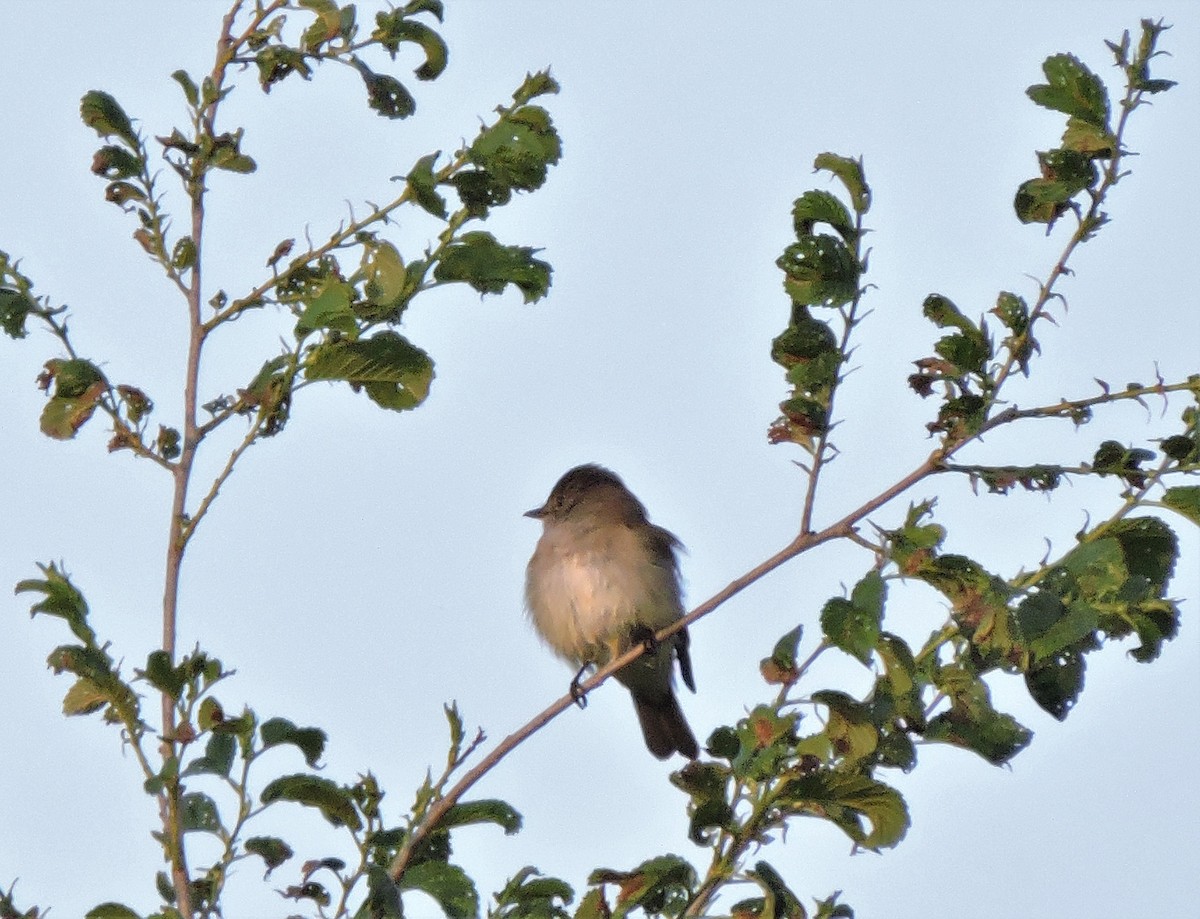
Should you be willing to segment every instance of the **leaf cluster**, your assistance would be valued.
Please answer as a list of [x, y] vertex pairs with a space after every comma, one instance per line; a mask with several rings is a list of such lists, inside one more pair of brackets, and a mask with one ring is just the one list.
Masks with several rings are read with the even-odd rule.
[[[868, 265], [860, 244], [864, 233], [862, 221], [870, 205], [870, 190], [865, 180], [861, 161], [823, 152], [814, 162], [814, 170], [829, 172], [841, 182], [850, 206], [833, 193], [821, 190], [808, 191], [794, 202], [792, 216], [797, 241], [789, 245], [775, 263], [784, 272], [784, 288], [792, 302], [788, 327], [772, 341], [771, 359], [784, 368], [791, 388], [788, 398], [780, 404], [781, 417], [773, 423], [767, 435], [772, 443], [794, 442], [811, 451], [814, 441], [829, 432], [833, 396], [847, 357], [845, 343], [854, 324], [854, 308], [860, 296], [860, 279]], [[842, 328], [836, 331], [829, 320], [814, 317], [812, 309], [834, 310]]]

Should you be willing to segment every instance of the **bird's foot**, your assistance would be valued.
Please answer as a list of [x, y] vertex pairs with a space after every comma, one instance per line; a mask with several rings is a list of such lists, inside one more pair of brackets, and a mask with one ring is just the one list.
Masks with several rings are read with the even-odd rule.
[[646, 655], [650, 655], [654, 654], [660, 644], [653, 630], [641, 624], [632, 627], [630, 631], [630, 637], [633, 642], [642, 644]]
[[576, 705], [581, 709], [587, 708], [587, 697], [579, 683], [590, 665], [585, 664], [577, 673], [570, 683], [569, 690], [569, 694]]

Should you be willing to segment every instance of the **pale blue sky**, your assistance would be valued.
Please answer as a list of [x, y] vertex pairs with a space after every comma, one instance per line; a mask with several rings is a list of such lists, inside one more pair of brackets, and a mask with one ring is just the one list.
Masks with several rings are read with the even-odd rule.
[[[1115, 384], [1195, 373], [1200, 331], [1192, 272], [1200, 207], [1193, 167], [1200, 84], [1200, 15], [1192, 3], [801, 4], [447, 2], [450, 68], [438, 83], [415, 86], [418, 116], [396, 124], [367, 113], [357, 75], [331, 70], [264, 94], [247, 78], [224, 111], [261, 171], [215, 181], [210, 206], [209, 291], [249, 288], [281, 238], [330, 232], [352, 206], [385, 199], [420, 154], [453, 148], [533, 70], [550, 64], [564, 91], [548, 100], [565, 152], [545, 188], [496, 213], [486, 228], [505, 241], [541, 247], [556, 271], [550, 298], [533, 306], [452, 289], [416, 301], [403, 331], [438, 362], [430, 401], [408, 416], [386, 413], [340, 387], [306, 388], [283, 435], [250, 451], [193, 545], [184, 578], [180, 647], [198, 641], [238, 671], [221, 700], [327, 729], [326, 776], [346, 781], [370, 767], [384, 782], [394, 814], [445, 747], [441, 703], [455, 697], [467, 722], [500, 739], [563, 692], [571, 673], [537, 642], [521, 611], [522, 576], [538, 527], [524, 517], [568, 466], [593, 460], [611, 466], [689, 549], [682, 566], [694, 606], [793, 537], [803, 484], [798, 451], [765, 443], [785, 385], [767, 350], [789, 310], [774, 261], [789, 239], [791, 200], [826, 179], [811, 175], [812, 157], [825, 150], [863, 156], [874, 193], [870, 309], [839, 407], [838, 458], [818, 505], [818, 521], [831, 521], [910, 470], [931, 449], [922, 427], [936, 408], [908, 393], [902, 381], [936, 338], [919, 305], [935, 290], [977, 315], [1005, 288], [1030, 296], [1063, 245], [1012, 217], [1011, 194], [1061, 132], [1061, 119], [1024, 98], [1046, 55], [1070, 50], [1115, 84], [1104, 43], [1147, 16], [1171, 21], [1161, 73], [1181, 85], [1134, 116], [1132, 173], [1111, 198], [1112, 225], [1079, 253], [1060, 327], [1044, 329], [1042, 363], [1012, 393], [1023, 406], [1094, 393], [1096, 376]], [[1137, 665], [1116, 645], [1090, 657], [1086, 693], [1064, 725], [1036, 710], [1016, 681], [995, 680], [995, 699], [1037, 733], [1032, 746], [1001, 771], [962, 751], [925, 747], [913, 775], [889, 777], [907, 796], [914, 827], [896, 851], [854, 857], [838, 831], [810, 821], [764, 853], [806, 898], [840, 890], [861, 919], [1184, 915], [1194, 907], [1200, 812], [1194, 765], [1200, 752], [1197, 535], [1174, 519], [1184, 545], [1172, 593], [1185, 599], [1182, 632], [1152, 667]], [[8, 45], [0, 61], [0, 248], [21, 257], [39, 292], [71, 307], [76, 345], [111, 375], [150, 391], [165, 422], [177, 408], [183, 303], [151, 267], [88, 167], [97, 139], [78, 119], [79, 96], [93, 87], [113, 93], [148, 134], [167, 134], [185, 115], [171, 71], [207, 72], [224, 3], [4, 4]], [[66, 685], [43, 666], [65, 629], [27, 616], [28, 597], [0, 599], [0, 707], [7, 723], [0, 803], [0, 886], [19, 876], [18, 898], [69, 918], [108, 898], [153, 910], [154, 807], [110, 728], [57, 714]], [[142, 663], [157, 637], [169, 483], [157, 468], [106, 452], [100, 423], [66, 445], [39, 436], [34, 378], [55, 344], [43, 333], [1, 345], [0, 587], [34, 574], [34, 562], [63, 559], [127, 670]], [[484, 898], [527, 863], [582, 888], [591, 867], [627, 868], [656, 853], [705, 857], [686, 840], [685, 800], [642, 746], [626, 694], [611, 685], [540, 732], [476, 790], [511, 802], [527, 819], [516, 838], [485, 827], [456, 835], [456, 860], [477, 877]], [[862, 551], [827, 546], [759, 583], [692, 630], [698, 693], [681, 701], [700, 738], [767, 696], [756, 668], [777, 637], [800, 621], [815, 635], [819, 607], [871, 565]], [[871, 518], [894, 527], [908, 502], [936, 495], [952, 546], [1007, 576], [1031, 565], [1115, 501], [1113, 484], [1076, 483], [1052, 496], [974, 496], [964, 482], [931, 482]], [[288, 317], [265, 312], [214, 336], [203, 374], [210, 394], [242, 387], [289, 329]], [[1078, 462], [1114, 429], [1050, 424], [994, 439], [974, 456]], [[272, 889], [295, 881], [286, 866], [263, 886], [256, 864], [244, 864], [230, 883], [230, 919], [287, 914]], [[946, 615], [941, 599], [916, 589], [898, 593], [889, 626], [921, 638]], [[1131, 406], [1111, 411], [1119, 439], [1161, 436], [1178, 418]], [[862, 690], [867, 671], [829, 655], [808, 686]], [[315, 815], [287, 824], [305, 858], [329, 853], [334, 835]], [[409, 252], [424, 246], [427, 223], [400, 227]], [[215, 449], [200, 464], [211, 475], [224, 460]]]

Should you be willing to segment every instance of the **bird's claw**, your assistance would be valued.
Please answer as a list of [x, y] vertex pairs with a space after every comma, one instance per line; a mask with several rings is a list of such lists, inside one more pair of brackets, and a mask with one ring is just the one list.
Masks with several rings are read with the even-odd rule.
[[584, 665], [572, 680], [569, 686], [569, 693], [574, 703], [581, 709], [587, 708], [587, 697], [580, 684], [580, 681], [587, 669], [588, 665]]
[[651, 655], [655, 653], [659, 645], [659, 642], [653, 630], [643, 625], [635, 625], [630, 633], [631, 638], [634, 642], [642, 644], [646, 655]]

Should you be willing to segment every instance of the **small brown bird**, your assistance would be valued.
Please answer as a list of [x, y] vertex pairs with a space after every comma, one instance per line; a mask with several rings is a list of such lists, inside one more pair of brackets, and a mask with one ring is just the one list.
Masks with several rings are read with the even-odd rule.
[[[567, 472], [555, 485], [544, 505], [525, 514], [543, 522], [543, 531], [526, 570], [526, 604], [534, 625], [545, 642], [560, 656], [578, 666], [603, 665], [684, 616], [676, 551], [681, 545], [673, 534], [649, 522], [644, 507], [615, 474], [597, 465], [582, 465]], [[676, 751], [691, 759], [698, 757], [698, 745], [678, 704], [672, 685], [674, 659], [678, 659], [683, 682], [694, 692], [686, 630], [681, 630], [617, 672], [615, 678], [630, 690], [648, 750], [662, 760]]]

